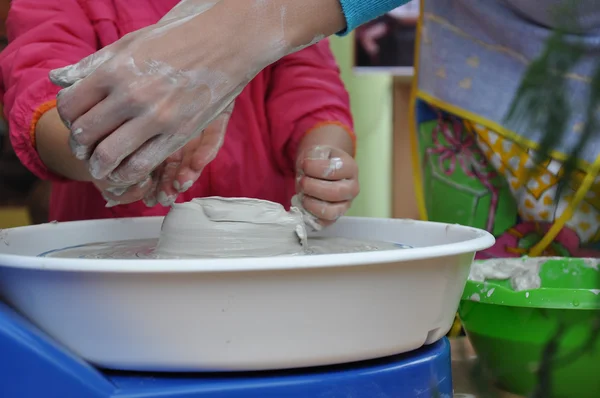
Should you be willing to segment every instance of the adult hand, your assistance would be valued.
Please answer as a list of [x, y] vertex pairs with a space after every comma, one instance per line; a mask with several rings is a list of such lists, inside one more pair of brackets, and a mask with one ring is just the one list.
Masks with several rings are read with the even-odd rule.
[[[345, 151], [338, 148], [326, 146], [315, 146], [308, 149], [298, 157], [297, 172], [297, 193], [303, 208], [315, 217], [321, 226], [328, 226], [346, 213], [355, 197], [359, 194], [358, 167], [355, 160]], [[312, 225], [316, 230], [318, 226]]]
[[229, 106], [246, 85], [262, 68], [286, 55], [307, 45], [320, 33], [325, 36], [344, 28], [345, 22], [337, 0], [297, 2], [286, 0], [261, 1], [233, 0], [212, 1], [200, 0], [184, 0], [159, 23], [129, 34], [76, 64], [51, 72], [51, 81], [65, 88], [58, 95], [58, 110], [64, 122], [71, 129], [71, 148], [79, 159], [89, 160], [90, 174], [98, 180], [107, 179], [120, 185], [132, 185], [142, 181], [167, 158], [200, 134], [220, 114]]
[[[205, 39], [222, 35], [223, 22], [213, 16], [203, 19], [202, 29], [194, 29], [189, 14], [194, 11], [196, 16], [209, 11], [215, 2], [188, 0], [176, 8], [157, 24], [130, 34], [76, 64], [51, 72], [50, 76], [53, 83], [66, 87], [59, 93], [57, 107], [61, 117], [71, 131], [71, 147], [78, 159], [89, 160], [91, 176], [98, 180], [106, 179], [122, 186], [133, 185], [143, 180], [170, 155], [198, 136], [211, 121], [230, 105], [245, 85], [263, 66], [258, 57], [247, 56], [245, 64], [233, 59], [235, 51], [242, 56], [253, 49], [238, 48], [234, 51], [224, 51], [221, 41]], [[195, 49], [195, 55], [190, 50], [190, 41]]]

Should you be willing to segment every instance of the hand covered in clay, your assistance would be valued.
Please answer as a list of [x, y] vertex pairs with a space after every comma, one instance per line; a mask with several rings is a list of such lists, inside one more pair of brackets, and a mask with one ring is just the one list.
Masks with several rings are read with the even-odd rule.
[[175, 201], [178, 195], [188, 190], [200, 176], [205, 166], [215, 158], [223, 143], [227, 127], [233, 108], [233, 103], [197, 137], [193, 139], [182, 148], [169, 157], [155, 171], [152, 187], [146, 193], [143, 200], [147, 206], [154, 206], [157, 202], [164, 206], [171, 206]]
[[106, 207], [112, 207], [135, 202], [143, 199], [147, 197], [151, 191], [153, 186], [153, 181], [152, 176], [147, 176], [142, 182], [126, 187], [115, 185], [106, 179], [102, 180], [92, 180], [97, 189], [101, 192], [103, 197], [106, 201]]
[[322, 226], [327, 226], [333, 223], [349, 209], [353, 200], [359, 194], [358, 167], [352, 156], [342, 149], [326, 146], [314, 146], [301, 153], [297, 162], [297, 192], [303, 208], [317, 219], [318, 223]]
[[[63, 87], [57, 98], [57, 108], [61, 118], [71, 131], [70, 142], [72, 150], [78, 159], [89, 161], [90, 174], [97, 180], [107, 179], [122, 187], [140, 183], [171, 155], [176, 153], [189, 142], [201, 136], [204, 129], [233, 103], [234, 99], [249, 81], [269, 62], [257, 55], [268, 52], [259, 46], [248, 46], [246, 42], [241, 43], [235, 29], [224, 26], [223, 11], [212, 13], [218, 1], [184, 0], [158, 23], [125, 36], [120, 40], [75, 64], [51, 72], [50, 77], [54, 83]], [[193, 172], [200, 170], [206, 165], [199, 162], [213, 159], [222, 139], [201, 139], [204, 153], [214, 153], [210, 156], [195, 156]], [[279, 42], [275, 41], [274, 52], [283, 51]], [[184, 165], [184, 155], [180, 152], [177, 156]], [[270, 34], [269, 29], [265, 29], [260, 35]]]

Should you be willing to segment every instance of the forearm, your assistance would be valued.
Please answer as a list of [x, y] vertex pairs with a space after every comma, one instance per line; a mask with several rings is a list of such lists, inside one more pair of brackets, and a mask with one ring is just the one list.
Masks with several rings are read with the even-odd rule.
[[[239, 41], [239, 37], [252, 39], [252, 46], [244, 45], [240, 48], [240, 57], [244, 57], [245, 47], [251, 52], [250, 58], [260, 58], [258, 64], [264, 67], [279, 60], [286, 55], [297, 51], [321, 38], [336, 34], [343, 34], [409, 1], [407, 0], [270, 0], [258, 2], [243, 0], [220, 0], [211, 11], [211, 19], [221, 21], [223, 32], [236, 32], [236, 36], [223, 39], [231, 43]], [[199, 27], [207, 22], [200, 14], [192, 25]]]
[[[255, 57], [261, 57], [261, 65], [266, 66], [275, 62], [286, 55], [297, 51], [321, 38], [332, 35], [345, 29], [346, 23], [339, 0], [271, 0], [263, 1], [233, 0], [220, 0], [211, 10], [211, 19], [220, 21], [221, 28], [226, 36], [231, 30], [235, 35], [230, 41], [228, 45], [235, 46], [237, 42], [252, 41], [251, 50]], [[200, 14], [196, 19], [198, 30], [207, 21]], [[249, 45], [245, 45], [240, 48], [242, 58], [244, 50]]]
[[262, 26], [275, 26], [285, 31], [284, 39], [292, 50], [305, 45], [320, 37], [326, 37], [338, 33], [345, 33], [408, 2], [410, 0], [306, 0], [302, 1], [292, 0], [270, 0], [257, 7], [256, 2], [250, 2], [246, 0], [224, 0], [218, 5], [232, 15], [239, 15], [245, 20], [243, 25], [254, 22]]
[[36, 149], [42, 161], [48, 169], [57, 174], [71, 180], [84, 181], [92, 181], [86, 163], [75, 158], [69, 146], [69, 131], [61, 121], [56, 108], [53, 108], [45, 113], [36, 124], [35, 135]]
[[308, 149], [317, 146], [326, 146], [343, 150], [351, 156], [354, 156], [355, 145], [353, 137], [347, 129], [335, 124], [327, 124], [316, 128], [305, 135], [300, 142], [298, 148], [298, 154], [301, 154]]

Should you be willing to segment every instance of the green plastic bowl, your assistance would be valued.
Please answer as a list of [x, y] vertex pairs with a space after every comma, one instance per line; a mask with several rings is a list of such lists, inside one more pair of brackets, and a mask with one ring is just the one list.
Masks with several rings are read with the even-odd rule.
[[[551, 392], [546, 398], [600, 398], [600, 318], [600, 274], [597, 260], [569, 258], [547, 258], [540, 265], [541, 288], [527, 291], [514, 291], [509, 280], [489, 280], [485, 282], [468, 281], [464, 291], [459, 309], [459, 315], [468, 336], [484, 368], [502, 390], [525, 396], [531, 394], [539, 383], [538, 371], [544, 350], [551, 339], [556, 336], [560, 326], [564, 328], [558, 343], [555, 359], [549, 373]], [[540, 259], [523, 259], [507, 259], [507, 261], [529, 261], [539, 263]]]

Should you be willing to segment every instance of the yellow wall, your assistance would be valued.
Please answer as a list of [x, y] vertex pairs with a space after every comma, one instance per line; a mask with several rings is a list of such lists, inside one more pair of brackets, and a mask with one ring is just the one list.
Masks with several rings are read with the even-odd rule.
[[354, 202], [351, 210], [348, 215], [375, 217], [391, 217], [392, 201], [392, 133], [393, 129], [392, 120], [392, 77], [383, 75], [355, 75], [352, 70], [353, 58], [353, 40], [350, 36], [343, 38], [335, 37], [331, 39], [331, 47], [340, 65], [343, 78], [351, 97], [356, 132], [358, 137], [357, 161], [360, 169], [359, 179], [361, 187], [361, 193]]

